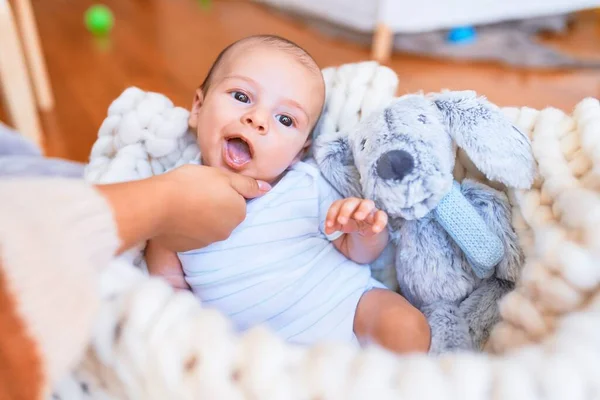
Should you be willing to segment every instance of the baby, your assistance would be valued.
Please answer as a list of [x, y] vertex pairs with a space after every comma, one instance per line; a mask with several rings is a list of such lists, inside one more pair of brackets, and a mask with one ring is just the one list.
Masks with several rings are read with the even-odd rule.
[[150, 274], [164, 276], [174, 287], [190, 289], [207, 307], [214, 307], [230, 317], [240, 331], [263, 323], [290, 343], [305, 344], [333, 340], [360, 344], [374, 342], [395, 352], [428, 351], [430, 339], [429, 327], [423, 315], [403, 298], [372, 278], [368, 264], [377, 258], [388, 243], [387, 215], [367, 199], [343, 198], [321, 175], [313, 161], [302, 161], [311, 142], [310, 134], [321, 113], [325, 96], [325, 87], [320, 69], [308, 53], [294, 43], [276, 36], [262, 35], [239, 40], [221, 52], [195, 96], [189, 119], [190, 127], [196, 131], [202, 164], [240, 173], [268, 183], [271, 187], [263, 196], [247, 201], [247, 217], [227, 239], [197, 250], [175, 254], [150, 241], [146, 251], [146, 260]]

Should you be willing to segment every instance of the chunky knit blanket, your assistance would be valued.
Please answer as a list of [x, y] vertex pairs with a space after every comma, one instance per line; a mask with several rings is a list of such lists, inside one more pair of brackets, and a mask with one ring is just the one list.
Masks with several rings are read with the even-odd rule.
[[[360, 350], [338, 343], [325, 343], [307, 348], [286, 345], [267, 329], [258, 327], [238, 337], [224, 316], [213, 310], [205, 309], [191, 293], [176, 293], [160, 279], [150, 278], [130, 264], [131, 259], [115, 260], [102, 277], [101, 287], [104, 300], [87, 353], [80, 365], [56, 387], [55, 398], [134, 399], [399, 399], [600, 399], [600, 103], [591, 97], [580, 102], [571, 115], [556, 109], [503, 108], [510, 120], [531, 138], [540, 173], [532, 190], [509, 190], [515, 226], [527, 258], [518, 287], [501, 302], [502, 321], [495, 327], [483, 353], [459, 353], [434, 357], [422, 355], [396, 356], [373, 346]], [[131, 88], [112, 104], [96, 142], [86, 174], [89, 181], [102, 182], [136, 179], [164, 171], [197, 155], [192, 133], [182, 121], [186, 111], [173, 106], [165, 97]], [[327, 107], [318, 129], [342, 129], [391, 99], [395, 92], [398, 78], [389, 70], [372, 63], [360, 63], [324, 70], [328, 91]], [[462, 152], [457, 153], [456, 178], [470, 177], [486, 181]]]

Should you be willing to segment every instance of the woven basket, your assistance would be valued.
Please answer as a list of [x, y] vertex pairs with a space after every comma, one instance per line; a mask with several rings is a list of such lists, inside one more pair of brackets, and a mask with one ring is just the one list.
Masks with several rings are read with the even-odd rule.
[[[539, 174], [532, 190], [510, 190], [508, 194], [513, 208], [513, 223], [527, 258], [517, 288], [501, 302], [502, 321], [495, 327], [483, 353], [448, 354], [437, 357], [422, 355], [396, 356], [375, 347], [358, 350], [342, 343], [323, 343], [306, 349], [286, 344], [265, 328], [257, 327], [238, 337], [227, 319], [214, 310], [205, 309], [191, 293], [176, 293], [165, 283], [130, 265], [140, 257], [137, 248], [125, 259], [114, 260], [103, 275], [101, 284], [104, 300], [86, 356], [72, 374], [56, 387], [56, 398], [139, 399], [296, 399], [315, 400], [338, 399], [508, 399], [600, 399], [600, 105], [597, 99], [582, 99], [570, 116], [557, 109], [503, 108], [510, 121], [530, 136]], [[180, 120], [188, 115], [162, 96], [130, 88], [112, 104], [93, 151], [86, 175], [90, 181], [103, 182], [136, 179], [165, 171], [198, 155], [193, 135]], [[373, 63], [359, 63], [323, 70], [328, 88], [327, 109], [317, 129], [344, 129], [393, 98], [399, 81], [393, 71]], [[487, 182], [463, 152], [458, 152], [455, 174], [458, 179], [468, 176], [498, 187], [494, 182]], [[132, 122], [131, 114], [144, 102], [154, 103], [160, 117], [144, 123]]]

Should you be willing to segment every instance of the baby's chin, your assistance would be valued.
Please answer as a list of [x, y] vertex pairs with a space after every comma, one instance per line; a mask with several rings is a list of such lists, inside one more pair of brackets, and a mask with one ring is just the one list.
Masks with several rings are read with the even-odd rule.
[[256, 171], [256, 170], [252, 168], [248, 168], [243, 170], [233, 170], [226, 166], [220, 167], [223, 169], [240, 175], [252, 178], [259, 181], [263, 181], [268, 183], [272, 185], [276, 184], [282, 177], [284, 173], [278, 174], [280, 175], [274, 174], [270, 174], [260, 173]]

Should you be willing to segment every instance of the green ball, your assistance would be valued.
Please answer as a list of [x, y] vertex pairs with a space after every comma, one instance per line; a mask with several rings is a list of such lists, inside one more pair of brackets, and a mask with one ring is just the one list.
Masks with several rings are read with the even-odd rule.
[[104, 35], [110, 32], [114, 24], [114, 18], [112, 13], [110, 9], [103, 5], [92, 5], [85, 13], [85, 24], [87, 28], [92, 34], [97, 35]]

